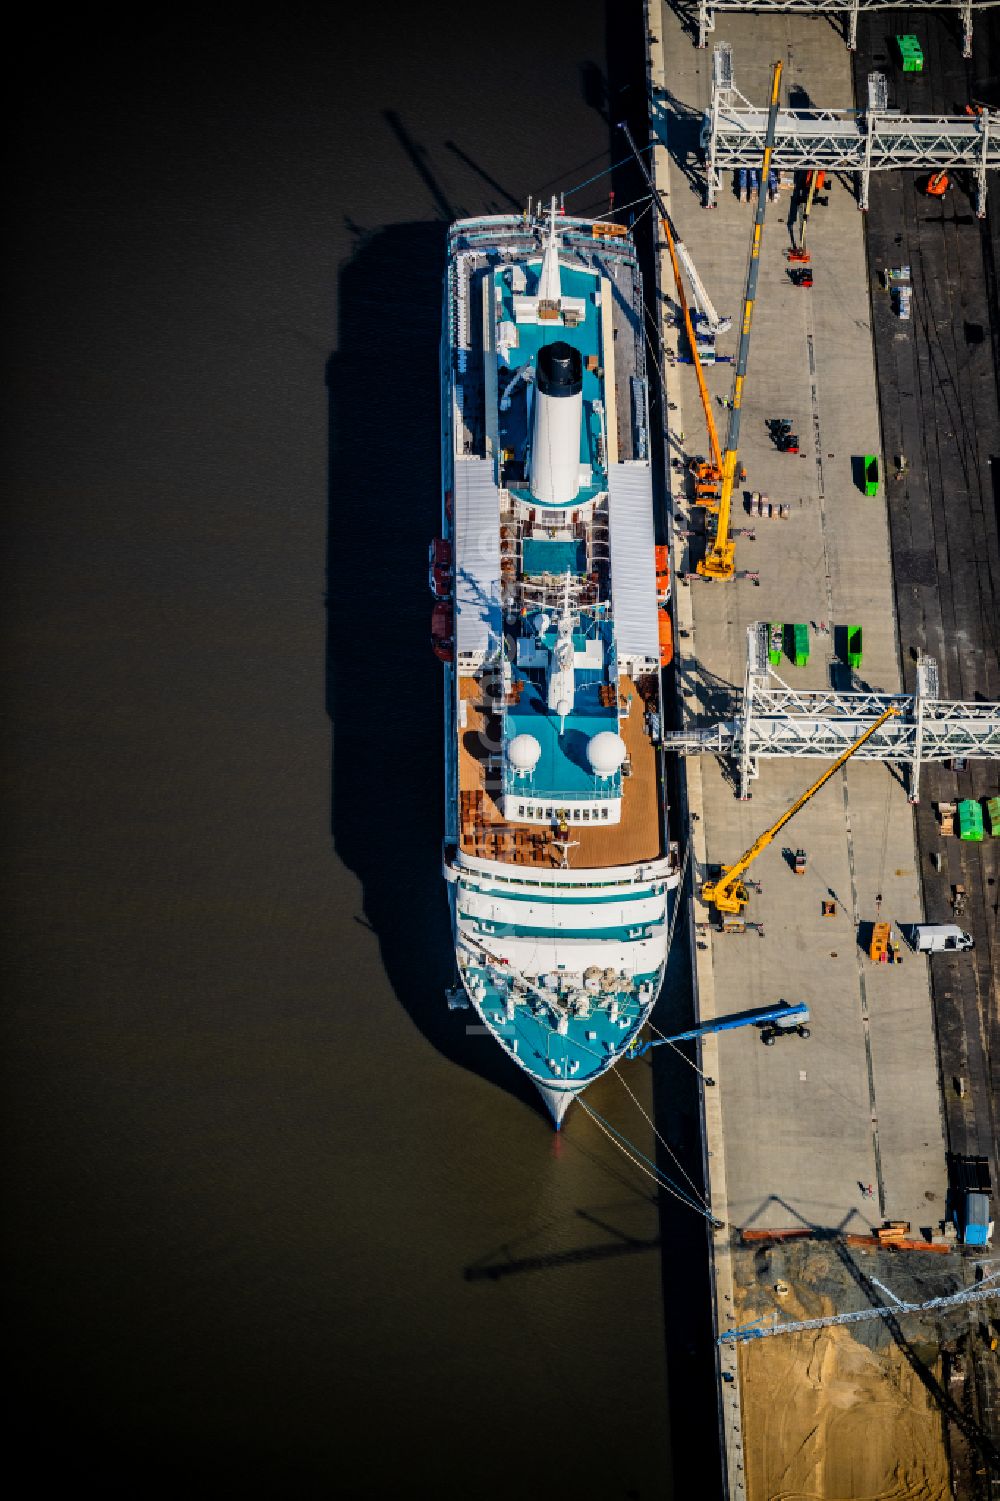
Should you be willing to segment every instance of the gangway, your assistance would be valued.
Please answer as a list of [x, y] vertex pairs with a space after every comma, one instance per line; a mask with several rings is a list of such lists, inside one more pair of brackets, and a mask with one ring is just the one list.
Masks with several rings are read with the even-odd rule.
[[650, 1038], [627, 1049], [626, 1057], [631, 1060], [641, 1058], [653, 1048], [748, 1026], [758, 1026], [782, 1032], [797, 1032], [801, 1035], [808, 1035], [805, 1025], [810, 1019], [809, 1007], [803, 1003], [791, 1004], [783, 1001], [774, 1006], [752, 1009], [722, 1017], [669, 1036]]
[[888, 1300], [885, 1304], [866, 1307], [853, 1312], [822, 1315], [811, 1319], [779, 1321], [776, 1309], [771, 1324], [759, 1320], [723, 1331], [716, 1339], [717, 1346], [790, 1333], [809, 1331], [834, 1326], [844, 1326], [874, 1319], [897, 1320], [904, 1314], [922, 1313], [972, 1305], [1000, 1298], [1000, 1286], [996, 1285], [1000, 1273], [992, 1272], [974, 1286], [918, 1303], [903, 1302], [875, 1277], [870, 1275], [866, 1279], [879, 1288]]
[[[959, 115], [904, 115], [887, 107], [884, 75], [871, 74], [866, 109], [785, 108], [779, 112], [773, 154], [776, 169], [819, 169], [828, 172], [853, 172], [857, 180], [859, 209], [868, 209], [871, 173], [885, 170], [946, 171], [965, 169], [974, 180], [976, 214], [986, 216], [987, 170], [1000, 167], [1000, 111], [981, 108]], [[758, 163], [769, 121], [768, 111], [752, 105], [735, 86], [731, 45], [722, 43], [714, 48], [710, 106], [704, 115], [700, 142], [706, 166], [705, 204], [711, 207], [721, 187], [723, 174]]]
[[715, 363], [716, 353], [715, 339], [732, 328], [732, 318], [718, 314], [697, 271], [694, 261], [686, 245], [680, 241], [675, 241], [676, 256], [687, 273], [696, 309], [692, 317], [698, 357], [702, 364]]
[[[697, 47], [706, 47], [708, 34], [715, 30], [715, 15], [716, 11], [737, 12], [790, 12], [846, 16], [846, 39], [849, 50], [856, 51], [858, 12], [899, 8], [892, 0], [699, 0]], [[955, 9], [960, 10], [963, 28], [963, 57], [968, 58], [972, 56], [972, 12], [994, 7], [1000, 0], [911, 0], [908, 9], [918, 10], [937, 9]]]
[[[918, 802], [921, 765], [962, 758], [1000, 761], [1000, 703], [940, 699], [938, 666], [931, 656], [918, 659], [914, 694], [883, 694], [871, 691], [798, 690], [783, 682], [770, 664], [768, 654], [768, 626], [759, 622], [747, 629], [747, 668], [737, 713], [731, 718], [708, 726], [695, 726], [663, 734], [664, 749], [682, 754], [714, 754], [739, 762], [739, 798], [749, 798], [751, 781], [759, 776], [758, 759], [774, 757], [834, 758], [878, 719], [882, 725], [855, 753], [859, 759], [878, 760], [909, 768], [910, 801]], [[890, 705], [898, 708], [897, 716], [886, 720], [883, 713]]]

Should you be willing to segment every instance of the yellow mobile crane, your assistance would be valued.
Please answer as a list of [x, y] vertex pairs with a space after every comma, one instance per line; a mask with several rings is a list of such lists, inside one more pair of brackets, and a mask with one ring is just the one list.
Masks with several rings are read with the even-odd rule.
[[734, 865], [724, 868], [717, 880], [703, 883], [700, 896], [706, 904], [714, 905], [720, 913], [739, 915], [748, 902], [749, 892], [742, 878], [749, 866], [791, 819], [888, 719], [899, 714], [901, 710], [891, 705], [795, 802], [769, 829], [762, 833]]
[[822, 190], [825, 183], [826, 172], [817, 169], [808, 171], [808, 185], [801, 213], [799, 228], [799, 242], [797, 246], [793, 243], [786, 255], [789, 262], [804, 264], [810, 264], [811, 256], [806, 247], [807, 228], [813, 200], [817, 189]]
[[757, 204], [745, 287], [740, 334], [725, 451], [722, 461], [721, 489], [714, 536], [705, 556], [697, 565], [697, 574], [708, 579], [731, 580], [735, 572], [735, 544], [730, 534], [732, 494], [736, 474], [742, 398], [747, 366], [752, 318], [755, 301], [763, 227], [767, 201], [771, 158], [775, 139], [782, 64], [779, 60], [773, 66], [771, 92]]
[[671, 262], [677, 294], [707, 426], [711, 459], [693, 461], [690, 468], [694, 481], [696, 503], [714, 511], [719, 507], [723, 460], [709, 394], [697, 350], [696, 338], [676, 250], [676, 241], [664, 202], [643, 159], [637, 150], [627, 122], [620, 122], [637, 164], [646, 181], [657, 207]]

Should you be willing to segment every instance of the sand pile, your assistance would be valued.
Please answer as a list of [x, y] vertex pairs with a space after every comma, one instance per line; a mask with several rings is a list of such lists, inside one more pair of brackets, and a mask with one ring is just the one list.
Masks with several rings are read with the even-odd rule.
[[[876, 1353], [857, 1340], [849, 1325], [793, 1334], [742, 1345], [740, 1356], [748, 1501], [901, 1501], [948, 1501], [950, 1493], [941, 1417], [921, 1381], [897, 1346]], [[793, 1292], [786, 1300], [790, 1317], [798, 1316]]]

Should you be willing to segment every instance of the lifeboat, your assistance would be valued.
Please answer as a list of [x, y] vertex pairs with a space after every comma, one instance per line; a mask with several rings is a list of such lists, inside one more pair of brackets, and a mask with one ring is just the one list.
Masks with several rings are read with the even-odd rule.
[[669, 600], [670, 594], [669, 551], [668, 547], [664, 545], [656, 545], [655, 551], [656, 593], [658, 602], [665, 602]]
[[444, 599], [451, 593], [452, 579], [452, 552], [450, 542], [441, 538], [436, 538], [430, 543], [428, 561], [429, 566], [428, 581], [431, 592], [437, 599]]
[[660, 659], [661, 666], [667, 666], [673, 661], [673, 649], [672, 626], [670, 616], [666, 608], [662, 607], [657, 610]]
[[453, 626], [453, 610], [450, 601], [440, 601], [433, 607], [431, 623], [431, 638], [432, 648], [438, 659], [444, 662], [451, 662], [454, 657]]

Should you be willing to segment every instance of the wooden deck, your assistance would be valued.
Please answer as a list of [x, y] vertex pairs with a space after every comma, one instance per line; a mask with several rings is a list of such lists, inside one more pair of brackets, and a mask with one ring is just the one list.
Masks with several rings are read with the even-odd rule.
[[[482, 858], [553, 869], [562, 865], [562, 851], [555, 847], [556, 830], [504, 821], [499, 806], [502, 773], [499, 717], [484, 703], [480, 685], [473, 677], [460, 677], [460, 696], [466, 705], [466, 726], [459, 729], [460, 836], [462, 852]], [[569, 869], [583, 869], [626, 865], [660, 858], [664, 852], [661, 839], [657, 779], [657, 753], [646, 734], [644, 704], [638, 687], [624, 675], [619, 681], [622, 700], [632, 699], [631, 712], [620, 723], [632, 774], [625, 779], [621, 823], [598, 827], [570, 824]]]

